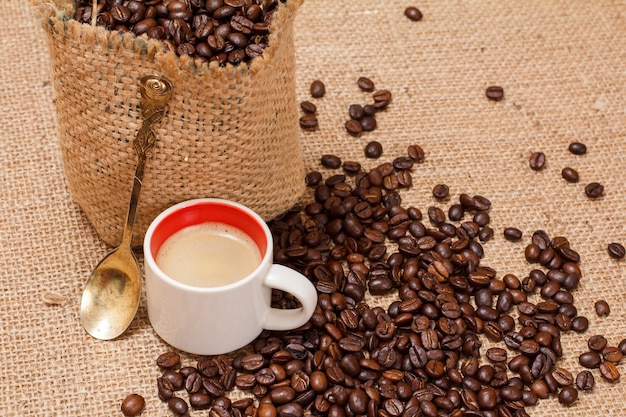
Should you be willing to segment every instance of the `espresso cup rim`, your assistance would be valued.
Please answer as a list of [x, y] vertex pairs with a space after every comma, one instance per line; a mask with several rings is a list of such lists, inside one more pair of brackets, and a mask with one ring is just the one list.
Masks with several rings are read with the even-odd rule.
[[[145, 234], [143, 246], [144, 256], [144, 260], [156, 275], [162, 280], [169, 284], [182, 289], [198, 293], [213, 293], [225, 291], [239, 287], [254, 279], [264, 267], [272, 263], [273, 255], [271, 231], [264, 220], [258, 214], [248, 207], [240, 203], [230, 200], [218, 198], [197, 198], [180, 202], [173, 205], [162, 211], [150, 224]], [[244, 277], [234, 282], [224, 285], [212, 287], [201, 287], [188, 284], [178, 281], [166, 274], [158, 265], [150, 247], [153, 234], [161, 222], [165, 219], [178, 211], [188, 207], [207, 203], [211, 204], [213, 203], [232, 206], [242, 211], [260, 225], [264, 233], [267, 247], [263, 254], [259, 263], [255, 269]]]

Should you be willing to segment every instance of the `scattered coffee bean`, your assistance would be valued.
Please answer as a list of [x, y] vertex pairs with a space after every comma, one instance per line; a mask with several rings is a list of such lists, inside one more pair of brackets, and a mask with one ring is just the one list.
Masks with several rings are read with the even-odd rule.
[[360, 119], [360, 123], [362, 130], [362, 131], [367, 132], [373, 131], [376, 127], [377, 126], [376, 119], [372, 116], [364, 116], [364, 117]]
[[310, 93], [313, 98], [320, 98], [324, 96], [325, 94], [325, 85], [322, 81], [318, 80], [315, 80], [311, 83], [310, 88]]
[[542, 152], [533, 152], [530, 157], [529, 160], [529, 165], [531, 169], [537, 171], [543, 169], [545, 165], [546, 159], [546, 155]]
[[306, 174], [305, 181], [306, 185], [310, 187], [317, 187], [318, 184], [322, 181], [323, 177], [321, 173], [317, 171], [312, 171]]
[[425, 158], [425, 154], [423, 149], [418, 145], [409, 145], [407, 150], [408, 152], [408, 156], [416, 162], [418, 163], [422, 163], [423, 162]]
[[160, 368], [169, 369], [179, 365], [180, 361], [180, 355], [175, 352], [171, 351], [162, 354], [158, 357], [156, 363]]
[[615, 259], [623, 259], [626, 255], [626, 249], [623, 245], [619, 243], [614, 242], [609, 244], [607, 249], [610, 256]]
[[563, 168], [561, 173], [563, 178], [568, 182], [571, 183], [577, 183], [579, 180], [579, 176], [577, 171], [572, 168], [568, 167], [564, 168]]
[[522, 231], [516, 228], [512, 227], [507, 227], [506, 229], [505, 227], [503, 234], [505, 238], [506, 239], [513, 242], [518, 241], [523, 237], [523, 235]]
[[121, 404], [121, 410], [125, 417], [133, 417], [137, 416], [141, 414], [145, 407], [145, 399], [141, 395], [137, 394], [129, 394], [123, 401]]
[[574, 403], [578, 397], [578, 391], [575, 387], [567, 386], [562, 388], [558, 395], [558, 399], [559, 403], [566, 405], [570, 405]]
[[405, 16], [411, 20], [412, 21], [419, 21], [423, 18], [423, 14], [422, 13], [417, 7], [411, 6], [406, 8], [404, 12]]
[[606, 347], [608, 342], [606, 338], [604, 336], [600, 335], [594, 335], [589, 338], [587, 343], [590, 350], [595, 351], [601, 351]]
[[365, 156], [368, 158], [376, 159], [380, 157], [382, 155], [383, 149], [382, 145], [380, 142], [376, 141], [370, 141], [365, 147]]
[[306, 129], [313, 129], [317, 127], [318, 125], [318, 120], [316, 116], [312, 114], [306, 114], [302, 116], [301, 116], [299, 120], [299, 124], [301, 128]]
[[585, 352], [579, 356], [579, 364], [584, 367], [590, 369], [598, 367], [602, 361], [601, 356], [596, 352]]
[[587, 150], [587, 149], [586, 145], [580, 142], [573, 142], [571, 143], [570, 143], [568, 148], [571, 153], [577, 155], [581, 155], [586, 154]]
[[357, 83], [360, 89], [366, 92], [373, 92], [375, 88], [374, 82], [370, 79], [366, 77], [359, 77], [357, 81]]
[[321, 165], [327, 168], [335, 169], [340, 167], [342, 162], [340, 158], [338, 156], [330, 154], [326, 154], [322, 156], [321, 161]]
[[594, 387], [595, 383], [595, 379], [592, 372], [587, 370], [582, 370], [584, 371], [579, 372], [577, 376], [575, 381], [576, 385], [579, 390], [590, 390]]
[[501, 101], [504, 97], [504, 91], [502, 87], [498, 86], [488, 86], [486, 90], [486, 96], [489, 100], [496, 101]]
[[592, 182], [585, 186], [585, 194], [590, 198], [594, 199], [598, 198], [602, 196], [604, 192], [604, 186], [601, 184], [597, 182]]
[[168, 402], [168, 407], [174, 414], [179, 416], [184, 414], [187, 413], [189, 407], [185, 400], [181, 398], [177, 397], [172, 397]]
[[608, 303], [604, 300], [600, 300], [595, 302], [594, 307], [596, 314], [601, 317], [605, 317], [609, 315], [610, 313], [610, 307]]
[[356, 119], [351, 119], [347, 121], [346, 120], [345, 126], [346, 130], [350, 135], [355, 136], [355, 137], [360, 135], [363, 131], [363, 127], [360, 121]]
[[443, 184], [438, 184], [433, 188], [432, 193], [435, 198], [440, 199], [445, 199], [449, 194], [449, 188], [447, 185]]
[[317, 110], [317, 106], [313, 103], [309, 101], [302, 101], [300, 104], [302, 111], [308, 114], [315, 114]]
[[626, 338], [622, 340], [621, 340], [619, 344], [618, 343], [618, 348], [622, 353], [622, 354], [626, 355]]
[[391, 102], [392, 96], [391, 92], [388, 90], [377, 90], [373, 95], [374, 103], [374, 107], [377, 109], [382, 109], [388, 106], [389, 103]]
[[618, 381], [620, 377], [620, 373], [615, 364], [611, 362], [603, 361], [599, 366], [601, 376], [606, 380], [610, 382], [614, 382]]
[[576, 332], [579, 333], [583, 333], [587, 330], [589, 326], [589, 322], [587, 318], [583, 316], [578, 316], [573, 319], [571, 325], [571, 329]]

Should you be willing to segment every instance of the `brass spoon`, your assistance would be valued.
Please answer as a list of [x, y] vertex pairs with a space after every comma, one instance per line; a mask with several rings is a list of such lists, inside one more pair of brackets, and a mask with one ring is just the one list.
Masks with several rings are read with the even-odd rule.
[[80, 321], [87, 332], [95, 338], [105, 340], [114, 339], [123, 333], [129, 326], [137, 312], [141, 291], [141, 271], [136, 258], [131, 249], [132, 231], [136, 215], [147, 153], [155, 144], [156, 136], [152, 128], [165, 114], [165, 104], [172, 95], [172, 86], [169, 81], [159, 76], [151, 75], [140, 78], [142, 125], [133, 143], [137, 156], [137, 162], [132, 192], [121, 244], [100, 261], [92, 273], [83, 292], [80, 309]]

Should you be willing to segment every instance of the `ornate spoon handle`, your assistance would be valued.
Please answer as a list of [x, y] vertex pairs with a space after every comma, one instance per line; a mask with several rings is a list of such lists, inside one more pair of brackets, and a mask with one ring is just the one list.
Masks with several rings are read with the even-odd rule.
[[136, 216], [139, 197], [141, 190], [146, 158], [148, 152], [154, 145], [156, 141], [156, 134], [152, 127], [159, 122], [165, 113], [165, 105], [172, 94], [172, 86], [170, 82], [162, 77], [154, 75], [149, 75], [141, 78], [140, 83], [141, 98], [140, 105], [142, 121], [142, 125], [135, 138], [133, 144], [137, 154], [137, 162], [129, 207], [126, 222], [122, 239], [122, 244], [130, 244], [132, 236], [132, 231]]

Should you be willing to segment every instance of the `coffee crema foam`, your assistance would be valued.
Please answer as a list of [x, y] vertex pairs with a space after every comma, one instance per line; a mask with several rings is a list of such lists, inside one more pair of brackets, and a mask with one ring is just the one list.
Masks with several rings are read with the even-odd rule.
[[205, 223], [184, 228], [175, 233], [166, 240], [161, 247], [156, 257], [156, 263], [163, 272], [173, 279], [184, 284], [199, 287], [217, 287], [230, 284], [244, 278], [254, 271], [261, 262], [261, 252], [253, 240], [246, 234], [238, 228], [222, 223]]

